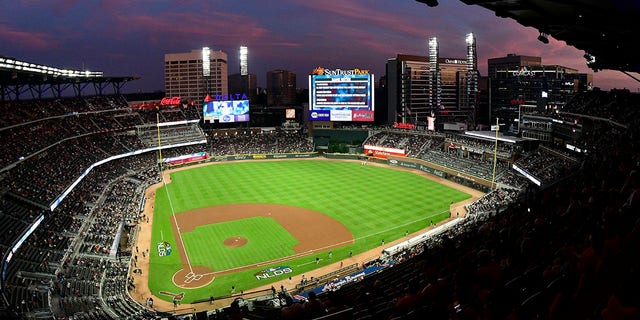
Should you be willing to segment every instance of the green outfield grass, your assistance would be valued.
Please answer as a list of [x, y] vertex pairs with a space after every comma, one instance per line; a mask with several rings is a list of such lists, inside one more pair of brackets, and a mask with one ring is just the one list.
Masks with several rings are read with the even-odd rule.
[[[158, 291], [186, 292], [184, 302], [188, 303], [214, 296], [229, 295], [232, 284], [239, 290], [247, 291], [255, 287], [268, 284], [268, 280], [255, 278], [254, 274], [267, 267], [257, 268], [217, 277], [214, 282], [203, 288], [184, 290], [172, 284], [171, 276], [182, 267], [177, 252], [160, 258], [156, 245], [163, 240], [175, 246], [176, 242], [171, 229], [171, 215], [194, 209], [224, 204], [247, 203], [269, 203], [301, 207], [323, 213], [343, 223], [351, 232], [356, 240], [354, 244], [347, 245], [333, 250], [333, 260], [327, 259], [326, 252], [274, 264], [268, 267], [289, 266], [294, 273], [268, 279], [276, 281], [311, 270], [347, 257], [350, 250], [355, 254], [377, 247], [383, 238], [388, 243], [403, 236], [406, 231], [415, 232], [449, 217], [449, 205], [471, 197], [467, 194], [409, 172], [385, 167], [363, 166], [358, 162], [340, 162], [316, 160], [298, 161], [260, 161], [216, 164], [177, 172], [171, 175], [172, 182], [156, 192], [156, 198], [150, 255], [149, 287], [155, 295], [169, 301], [170, 297], [158, 295]], [[204, 265], [214, 270], [222, 270], [292, 255], [297, 241], [272, 219], [263, 216], [199, 227], [182, 235], [191, 265]], [[228, 236], [241, 236], [249, 239], [250, 245], [230, 250], [221, 244]], [[322, 258], [319, 265], [313, 263], [316, 257]]]

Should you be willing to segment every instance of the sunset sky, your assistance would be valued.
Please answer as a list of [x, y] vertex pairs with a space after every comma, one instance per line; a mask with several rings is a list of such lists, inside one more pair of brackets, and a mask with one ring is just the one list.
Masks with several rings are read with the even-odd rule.
[[[164, 53], [187, 52], [207, 46], [214, 50], [224, 50], [229, 56], [229, 74], [239, 72], [238, 51], [240, 45], [249, 46], [249, 72], [257, 75], [259, 86], [266, 86], [266, 71], [285, 68], [296, 73], [299, 87], [306, 87], [306, 77], [316, 66], [347, 69], [369, 69], [378, 78], [384, 74], [386, 60], [400, 54], [427, 55], [427, 38], [435, 36], [440, 40], [440, 57], [465, 58], [465, 34], [472, 31], [477, 37], [480, 74], [487, 75], [487, 59], [512, 53], [542, 57], [543, 64], [557, 64], [592, 73], [586, 66], [583, 52], [552, 38], [546, 45], [537, 40], [538, 31], [520, 25], [511, 19], [499, 18], [492, 12], [478, 6], [468, 6], [458, 0], [440, 0], [439, 6], [433, 8], [412, 0], [350, 0], [207, 1], [119, 0], [17, 0], [4, 3], [0, 15], [0, 54], [31, 62], [63, 68], [98, 70], [109, 76], [138, 76], [142, 78], [125, 86], [125, 92], [164, 90]], [[640, 91], [640, 83], [618, 71], [600, 71], [594, 74], [594, 85], [606, 90], [613, 88], [627, 88], [634, 92]]]

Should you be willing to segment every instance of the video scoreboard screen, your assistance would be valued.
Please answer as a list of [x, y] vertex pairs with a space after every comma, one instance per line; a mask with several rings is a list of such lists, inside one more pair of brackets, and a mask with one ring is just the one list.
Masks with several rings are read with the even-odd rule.
[[249, 100], [223, 100], [221, 101], [208, 101], [203, 104], [203, 113], [204, 121], [212, 123], [216, 121], [220, 123], [247, 122], [249, 121]]
[[355, 69], [351, 70], [344, 70], [340, 69], [330, 70], [322, 68], [316, 68], [313, 75], [309, 76], [310, 114], [310, 120], [319, 121], [366, 121], [370, 122], [374, 121], [374, 92], [373, 88], [374, 76], [366, 70]]

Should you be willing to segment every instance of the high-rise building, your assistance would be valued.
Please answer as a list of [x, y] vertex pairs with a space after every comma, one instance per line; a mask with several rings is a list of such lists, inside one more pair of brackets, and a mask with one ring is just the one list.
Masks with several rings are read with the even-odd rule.
[[277, 69], [277, 70], [267, 71], [267, 104], [271, 106], [295, 105], [296, 101], [296, 74], [290, 71]]
[[477, 68], [476, 40], [474, 34], [468, 33], [465, 39], [467, 50], [466, 58], [440, 58], [439, 42], [435, 36], [428, 39], [427, 46], [428, 56], [422, 56], [398, 54], [396, 58], [388, 60], [386, 68], [388, 99], [388, 122], [395, 122], [412, 123], [418, 125], [426, 125], [429, 117], [435, 117], [437, 123], [463, 123], [469, 126], [474, 126], [477, 105], [478, 85], [479, 74]]
[[212, 96], [228, 94], [228, 77], [227, 54], [221, 50], [213, 51], [206, 47], [204, 48], [185, 53], [171, 53], [165, 54], [165, 94], [170, 97], [179, 96], [184, 100], [193, 101], [202, 101], [207, 94]]
[[466, 89], [463, 98], [462, 108], [468, 110], [471, 117], [470, 121], [474, 126], [476, 123], [476, 117], [479, 105], [478, 102], [478, 96], [479, 72], [477, 66], [477, 57], [476, 40], [473, 33], [468, 33], [465, 38], [465, 41], [467, 45], [467, 53], [466, 66], [467, 64], [465, 84], [466, 82]]
[[541, 66], [542, 62], [541, 57], [530, 56], [518, 55], [512, 53], [505, 56], [506, 57], [492, 58], [488, 59], [488, 76], [491, 78], [495, 78], [497, 70], [500, 69], [502, 70], [519, 68], [522, 66], [532, 67], [535, 66]]
[[433, 114], [439, 123], [460, 121], [466, 123], [471, 111], [465, 104], [469, 100], [466, 96], [467, 60], [463, 58], [437, 58], [437, 63], [431, 64], [429, 57], [412, 55], [399, 54], [393, 59], [389, 59], [386, 66], [386, 75], [388, 98], [387, 102], [389, 122], [395, 122], [412, 123], [420, 125], [426, 124], [427, 118]]
[[243, 75], [239, 73], [229, 75], [228, 79], [229, 91], [230, 94], [241, 93], [245, 93], [250, 100], [252, 100], [256, 97], [257, 91], [257, 78], [255, 74], [251, 74]]
[[592, 75], [578, 72], [578, 70], [558, 65], [542, 65], [542, 57], [522, 56], [510, 54], [505, 57], [488, 59], [488, 63], [490, 83], [490, 119], [499, 118], [500, 123], [505, 125], [500, 129], [517, 132], [523, 106], [534, 106], [526, 109], [543, 111], [550, 104], [558, 107], [563, 105], [576, 94], [588, 90], [592, 80]]

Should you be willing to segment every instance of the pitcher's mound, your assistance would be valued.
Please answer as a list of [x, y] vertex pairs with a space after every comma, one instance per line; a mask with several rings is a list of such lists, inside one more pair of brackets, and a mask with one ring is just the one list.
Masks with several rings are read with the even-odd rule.
[[228, 247], [232, 247], [232, 248], [244, 246], [248, 241], [246, 238], [240, 237], [232, 237], [224, 240], [224, 245]]

